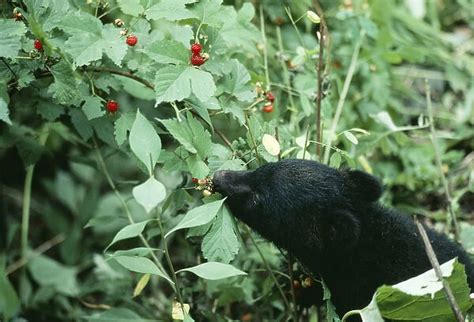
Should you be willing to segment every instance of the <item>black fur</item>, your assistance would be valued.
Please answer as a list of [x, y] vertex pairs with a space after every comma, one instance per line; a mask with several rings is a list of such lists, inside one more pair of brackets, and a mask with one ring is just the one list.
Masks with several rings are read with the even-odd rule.
[[[411, 217], [383, 207], [376, 202], [382, 194], [382, 186], [375, 177], [358, 170], [337, 170], [314, 161], [294, 160], [285, 160], [265, 165], [253, 171], [219, 171], [213, 176], [214, 189], [228, 197], [226, 201], [233, 214], [242, 220], [264, 237], [293, 254], [315, 275], [322, 277], [332, 292], [332, 300], [339, 314], [366, 306], [370, 301], [377, 287], [386, 284], [394, 284], [419, 274], [431, 268], [421, 239]], [[427, 228], [427, 232], [440, 262], [444, 262], [457, 256], [465, 266], [470, 288], [474, 289], [474, 269], [465, 252], [445, 236]], [[314, 299], [314, 303], [319, 303], [322, 299]]]

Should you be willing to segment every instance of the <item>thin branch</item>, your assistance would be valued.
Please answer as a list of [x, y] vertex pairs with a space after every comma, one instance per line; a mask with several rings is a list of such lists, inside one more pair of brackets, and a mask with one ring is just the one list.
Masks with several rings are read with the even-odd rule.
[[451, 222], [454, 226], [454, 231], [456, 240], [459, 240], [459, 229], [456, 216], [454, 212], [454, 203], [450, 192], [448, 183], [442, 167], [441, 154], [436, 138], [436, 131], [434, 125], [434, 121], [432, 105], [431, 100], [431, 92], [429, 84], [425, 78], [425, 85], [426, 99], [429, 121], [430, 133], [430, 137], [433, 147], [435, 154], [436, 163], [438, 168], [442, 183], [444, 191], [445, 196], [447, 200], [448, 215], [447, 222], [449, 231], [451, 227]]
[[141, 83], [147, 87], [153, 90], [154, 89], [154, 85], [148, 81], [136, 75], [131, 72], [126, 72], [124, 71], [106, 67], [89, 67], [85, 69], [88, 70], [95, 72], [106, 72], [130, 78], [137, 81]]
[[437, 277], [442, 283], [444, 292], [447, 300], [458, 322], [463, 322], [464, 318], [451, 289], [449, 284], [443, 276], [438, 260], [430, 242], [425, 229], [415, 216], [415, 223], [419, 231], [425, 247], [426, 253], [431, 264], [435, 272]]

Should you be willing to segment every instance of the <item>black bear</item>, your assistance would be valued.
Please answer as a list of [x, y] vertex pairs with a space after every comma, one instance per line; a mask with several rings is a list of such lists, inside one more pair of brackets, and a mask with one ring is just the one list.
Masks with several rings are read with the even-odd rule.
[[[214, 190], [227, 197], [226, 202], [234, 215], [242, 220], [264, 237], [294, 255], [316, 276], [322, 277], [332, 293], [332, 300], [339, 314], [343, 314], [349, 310], [363, 308], [368, 304], [377, 288], [384, 284], [395, 284], [431, 269], [422, 240], [411, 217], [391, 209], [385, 208], [377, 203], [382, 193], [382, 186], [376, 178], [360, 170], [337, 170], [314, 161], [290, 159], [264, 165], [254, 171], [217, 171], [213, 179]], [[466, 253], [444, 235], [426, 227], [429, 238], [441, 264], [457, 256], [465, 266], [470, 288], [474, 291], [474, 269]], [[315, 299], [315, 304], [319, 304], [322, 299]]]

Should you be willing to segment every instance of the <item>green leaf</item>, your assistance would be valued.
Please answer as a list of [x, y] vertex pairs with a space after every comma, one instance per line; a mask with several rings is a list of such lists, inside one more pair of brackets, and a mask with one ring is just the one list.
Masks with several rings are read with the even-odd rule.
[[180, 101], [191, 96], [192, 92], [200, 100], [204, 102], [209, 100], [214, 93], [216, 89], [214, 81], [210, 73], [206, 72], [194, 67], [178, 65], [179, 66], [167, 66], [157, 71], [155, 79], [155, 91], [157, 96], [156, 99], [157, 104], [164, 102]]
[[153, 262], [147, 258], [141, 257], [117, 256], [119, 257], [113, 257], [118, 263], [127, 269], [131, 271], [147, 274], [151, 274], [156, 275], [162, 277], [167, 280], [170, 284], [174, 285], [174, 282], [171, 281]]
[[188, 64], [189, 60], [189, 49], [185, 47], [182, 43], [172, 40], [161, 40], [154, 43], [148, 46], [143, 49], [143, 53], [144, 53], [156, 62], [164, 64]]
[[145, 14], [148, 19], [156, 20], [160, 19], [164, 19], [170, 21], [181, 20], [185, 19], [194, 18], [195, 16], [190, 10], [186, 8], [186, 4], [196, 2], [196, 0], [159, 0], [159, 2], [146, 10]]
[[194, 154], [198, 154], [203, 160], [207, 157], [210, 151], [212, 143], [211, 136], [201, 123], [192, 116], [189, 112], [185, 120], [179, 121], [176, 119], [158, 120], [164, 125], [168, 131], [185, 149]]
[[208, 167], [205, 162], [201, 159], [199, 155], [195, 154], [189, 156], [186, 160], [186, 162], [190, 171], [192, 176], [196, 178], [202, 178], [206, 177], [209, 173], [210, 171]]
[[54, 78], [54, 83], [49, 86], [48, 93], [52, 93], [57, 102], [61, 104], [68, 105], [74, 105], [78, 106], [82, 100], [82, 96], [78, 89], [78, 82], [75, 74], [70, 65], [67, 64], [67, 62], [61, 61], [53, 66], [51, 69], [52, 74]]
[[145, 221], [128, 225], [124, 227], [119, 231], [117, 233], [110, 244], [106, 247], [106, 250], [115, 243], [121, 240], [127, 239], [139, 236], [143, 231], [146, 225], [149, 221], [150, 220]]
[[100, 117], [106, 114], [102, 107], [101, 101], [98, 97], [94, 96], [89, 96], [85, 98], [85, 102], [83, 106], [83, 110], [88, 120], [89, 120]]
[[239, 243], [235, 233], [232, 219], [230, 214], [226, 207], [223, 207], [221, 211], [218, 214], [211, 228], [204, 238], [201, 247], [204, 258], [210, 261], [216, 261], [226, 263], [228, 263], [233, 260], [239, 249]]
[[88, 322], [147, 322], [152, 322], [157, 320], [146, 319], [141, 317], [141, 316], [127, 308], [111, 308], [102, 312], [93, 314], [89, 316], [84, 316], [84, 319]]
[[63, 106], [54, 103], [50, 101], [41, 101], [38, 103], [37, 110], [38, 114], [39, 114], [46, 120], [51, 122], [56, 120], [57, 118], [65, 113], [65, 110]]
[[75, 268], [65, 266], [48, 257], [42, 255], [33, 258], [28, 264], [28, 268], [34, 279], [39, 285], [53, 287], [58, 292], [65, 295], [70, 296], [78, 295], [79, 291], [79, 286], [76, 279], [77, 271]]
[[160, 138], [151, 124], [137, 109], [136, 117], [130, 132], [129, 141], [131, 149], [137, 157], [146, 167], [151, 174], [158, 159], [161, 149], [161, 142]]
[[219, 36], [223, 39], [227, 48], [240, 51], [248, 55], [248, 54], [259, 55], [256, 44], [261, 39], [259, 30], [256, 27], [252, 22], [255, 15], [255, 11], [254, 7], [251, 3], [245, 2], [237, 13], [235, 13], [235, 9], [229, 9], [229, 16], [224, 22], [224, 24], [219, 32]]
[[349, 131], [345, 131], [344, 133], [343, 131], [344, 136], [353, 144], [356, 145], [358, 144], [358, 140], [355, 136], [354, 134]]
[[93, 129], [90, 123], [87, 119], [83, 111], [79, 109], [72, 109], [68, 111], [71, 118], [71, 121], [74, 126], [82, 138], [86, 141], [92, 137], [93, 133]]
[[339, 152], [335, 152], [330, 156], [329, 166], [336, 169], [339, 169], [341, 162], [341, 153]]
[[231, 8], [226, 6], [222, 6], [222, 0], [201, 0], [191, 10], [194, 14], [201, 22], [203, 24], [213, 26], [220, 26], [228, 19], [230, 15], [229, 11], [232, 12]]
[[231, 265], [217, 262], [208, 262], [196, 266], [182, 269], [175, 273], [185, 272], [185, 271], [193, 273], [198, 276], [204, 279], [211, 280], [217, 280], [230, 277], [242, 275], [246, 275], [248, 274], [238, 269]]
[[133, 195], [136, 201], [145, 208], [146, 212], [149, 213], [153, 209], [166, 198], [166, 189], [164, 185], [153, 177], [150, 177], [147, 181], [133, 188]]
[[3, 98], [0, 98], [0, 120], [10, 125], [12, 125], [12, 123], [9, 116], [9, 112], [7, 104]]
[[117, 2], [119, 6], [123, 13], [130, 15], [135, 16], [135, 17], [144, 12], [145, 9], [144, 6], [147, 2], [143, 0], [118, 0]]
[[[399, 320], [445, 321], [456, 321], [450, 306], [445, 297], [441, 281], [439, 281], [433, 269], [432, 269], [420, 275], [392, 286], [383, 286], [379, 288], [376, 293], [376, 297], [377, 305], [383, 317], [388, 319]], [[466, 312], [471, 307], [471, 303], [469, 295], [470, 291], [466, 281], [467, 279], [463, 266], [455, 258], [441, 265], [443, 275], [451, 287], [454, 297], [462, 312]]]
[[116, 120], [114, 124], [115, 130], [114, 132], [116, 141], [119, 146], [120, 146], [125, 142], [127, 138], [127, 134], [130, 130], [132, 127], [135, 117], [136, 116], [132, 113], [124, 113]]
[[205, 204], [198, 207], [194, 208], [188, 212], [182, 220], [172, 229], [165, 235], [165, 239], [172, 233], [178, 230], [203, 225], [211, 221], [215, 217], [222, 206], [225, 199], [222, 199], [217, 201]]
[[16, 21], [13, 19], [0, 19], [0, 57], [13, 58], [17, 56], [18, 52], [21, 48], [21, 42], [27, 30], [24, 23], [20, 21]]
[[[48, 32], [57, 27], [60, 23], [63, 17], [71, 11], [70, 5], [68, 1], [60, 0], [26, 0], [23, 2], [27, 5], [29, 17], [28, 22], [31, 24], [40, 25], [43, 32]], [[29, 25], [33, 33], [37, 32], [33, 26]], [[31, 22], [33, 18], [34, 22]]]
[[231, 72], [225, 77], [224, 82], [224, 90], [228, 93], [234, 96], [241, 101], [250, 101], [255, 98], [255, 94], [250, 85], [249, 86], [250, 76], [246, 68], [240, 62], [235, 59], [231, 60]]
[[121, 66], [122, 61], [126, 54], [128, 49], [128, 45], [126, 43], [124, 39], [117, 30], [117, 28], [112, 24], [108, 24], [104, 26], [102, 33], [102, 46], [104, 52], [117, 66]]
[[20, 302], [17, 294], [13, 286], [8, 279], [5, 273], [4, 266], [4, 260], [3, 255], [0, 261], [0, 312], [2, 312], [5, 319], [8, 320], [17, 312], [20, 306]]

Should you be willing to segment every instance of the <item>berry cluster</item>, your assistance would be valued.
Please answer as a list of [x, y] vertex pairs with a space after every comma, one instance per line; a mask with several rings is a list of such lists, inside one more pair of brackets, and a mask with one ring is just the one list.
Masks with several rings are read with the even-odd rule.
[[192, 182], [197, 185], [196, 186], [195, 189], [198, 190], [202, 191], [204, 197], [206, 197], [210, 196], [213, 192], [213, 183], [211, 178], [209, 177], [203, 178], [205, 179], [192, 178]]
[[264, 101], [265, 102], [263, 108], [262, 107], [262, 112], [266, 113], [270, 113], [274, 111], [274, 107], [273, 104], [275, 100], [275, 96], [274, 95], [271, 91], [267, 91], [262, 88], [262, 84], [259, 82], [257, 82], [256, 87], [256, 91], [258, 95], [258, 102]]
[[190, 61], [193, 66], [200, 66], [206, 62], [209, 58], [209, 55], [205, 53], [201, 53], [202, 50], [202, 46], [198, 43], [193, 43], [191, 47], [191, 51], [192, 55], [191, 56]]
[[[126, 36], [126, 44], [132, 47], [136, 45], [138, 41], [138, 37], [132, 34], [129, 34], [129, 30], [126, 28], [124, 28], [120, 30], [120, 35], [122, 36]], [[117, 18], [117, 19], [114, 20], [114, 25], [119, 28], [120, 28], [124, 27], [125, 23], [122, 19]]]

